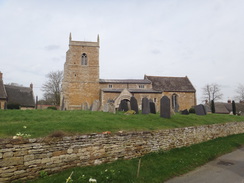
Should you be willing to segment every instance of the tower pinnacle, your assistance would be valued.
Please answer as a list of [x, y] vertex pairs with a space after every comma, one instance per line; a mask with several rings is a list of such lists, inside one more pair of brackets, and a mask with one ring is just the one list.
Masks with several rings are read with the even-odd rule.
[[69, 40], [71, 41], [72, 40], [71, 31], [70, 33]]
[[98, 33], [97, 38], [97, 39], [98, 44], [100, 40], [99, 35]]

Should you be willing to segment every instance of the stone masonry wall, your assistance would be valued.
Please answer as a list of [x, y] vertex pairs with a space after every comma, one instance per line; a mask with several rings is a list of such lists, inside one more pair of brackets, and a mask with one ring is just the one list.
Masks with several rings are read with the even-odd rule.
[[151, 152], [157, 151], [161, 149], [166, 150], [194, 144], [220, 137], [236, 134], [244, 133], [244, 122], [233, 122], [231, 123], [219, 124], [170, 129], [157, 131], [139, 132], [124, 132], [113, 134], [91, 134], [78, 136], [54, 138], [22, 139], [0, 139], [0, 182], [9, 182], [13, 180], [30, 179], [39, 175], [40, 171], [44, 171], [51, 173], [63, 170], [67, 168], [78, 166], [96, 165], [102, 163], [111, 162], [120, 159], [128, 159], [138, 157]]

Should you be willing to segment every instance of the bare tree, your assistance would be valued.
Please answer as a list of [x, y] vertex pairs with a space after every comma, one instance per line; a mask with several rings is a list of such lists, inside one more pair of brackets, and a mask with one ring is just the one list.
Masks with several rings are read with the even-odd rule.
[[237, 96], [235, 96], [236, 100], [243, 101], [244, 101], [244, 85], [243, 84], [239, 84], [236, 90], [235, 90], [237, 94]]
[[47, 80], [43, 85], [41, 90], [44, 92], [44, 100], [45, 100], [49, 103], [53, 104], [54, 105], [58, 105], [60, 104], [60, 100], [61, 84], [63, 76], [63, 71], [52, 71], [46, 75]]
[[221, 86], [215, 83], [211, 83], [213, 84], [207, 84], [202, 88], [203, 94], [203, 98], [204, 100], [208, 100], [210, 102], [211, 100], [215, 100], [214, 101], [222, 99], [223, 94], [221, 92]]

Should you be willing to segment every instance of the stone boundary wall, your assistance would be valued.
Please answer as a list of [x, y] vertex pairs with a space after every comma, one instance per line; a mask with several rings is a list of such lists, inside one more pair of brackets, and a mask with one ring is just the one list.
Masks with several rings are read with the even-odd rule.
[[45, 171], [51, 173], [64, 170], [64, 169], [77, 166], [95, 165], [103, 163], [110, 162], [120, 159], [128, 159], [138, 157], [151, 152], [157, 151], [161, 149], [165, 150], [187, 146], [205, 141], [234, 134], [244, 133], [244, 122], [232, 122], [230, 123], [218, 124], [198, 126], [145, 132], [124, 132], [113, 134], [90, 134], [78, 136], [68, 136], [57, 138], [53, 138], [23, 139], [0, 139], [0, 182], [9, 182], [13, 180], [30, 179], [37, 177], [41, 171]]

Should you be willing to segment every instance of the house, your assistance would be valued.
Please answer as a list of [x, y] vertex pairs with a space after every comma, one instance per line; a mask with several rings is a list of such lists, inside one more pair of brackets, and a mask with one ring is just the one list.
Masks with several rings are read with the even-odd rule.
[[69, 44], [69, 49], [66, 53], [66, 61], [64, 65], [64, 77], [62, 81], [61, 103], [61, 109], [66, 110], [78, 110], [82, 109], [82, 106], [87, 106], [84, 108], [89, 109], [94, 102], [99, 100], [102, 108], [108, 102], [113, 103], [116, 108], [118, 108], [121, 101], [124, 100], [129, 103], [132, 95], [137, 99], [140, 109], [142, 98], [146, 97], [155, 103], [157, 110], [159, 110], [160, 100], [164, 95], [168, 96], [171, 100], [172, 109], [176, 111], [180, 110], [189, 109], [196, 104], [196, 91], [188, 77], [175, 77], [149, 76], [145, 75], [143, 79], [100, 79], [99, 74], [99, 51], [100, 45], [98, 36], [96, 42], [80, 41], [73, 41], [70, 33]]
[[30, 87], [26, 87], [13, 85], [4, 85], [3, 80], [3, 75], [0, 71], [0, 109], [7, 109], [7, 106], [10, 104], [15, 104], [19, 105], [21, 109], [34, 109], [35, 107], [35, 101], [33, 91], [33, 84], [30, 84]]
[[0, 109], [6, 109], [7, 105], [7, 95], [3, 82], [2, 77], [3, 75], [0, 71]]
[[[231, 114], [233, 111], [232, 107], [232, 103], [229, 99], [226, 103], [224, 102], [215, 102], [215, 113], [220, 114]], [[240, 103], [242, 102], [238, 103], [235, 103], [236, 109], [236, 113], [238, 113], [240, 115], [244, 115], [244, 103]], [[209, 109], [208, 110], [208, 112], [211, 112], [211, 107], [209, 103], [205, 103], [207, 104], [204, 104], [205, 108]]]

